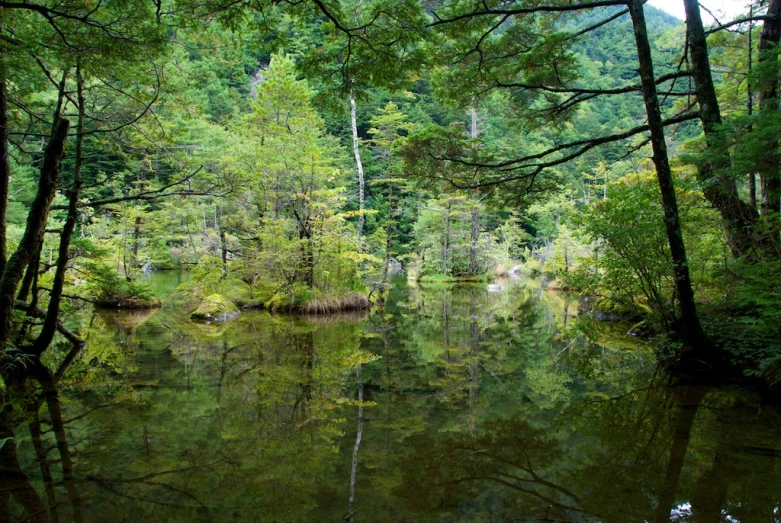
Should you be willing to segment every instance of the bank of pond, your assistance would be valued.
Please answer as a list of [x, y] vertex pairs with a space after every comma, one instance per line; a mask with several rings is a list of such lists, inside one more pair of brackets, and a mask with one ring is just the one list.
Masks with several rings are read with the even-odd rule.
[[[63, 319], [84, 334], [87, 344], [79, 350], [63, 345], [46, 352], [45, 367], [7, 390], [0, 436], [0, 521], [178, 520], [197, 521], [420, 521], [774, 521], [781, 507], [781, 411], [750, 390], [703, 385], [665, 374], [656, 364], [655, 352], [643, 341], [625, 334], [627, 327], [578, 314], [578, 301], [568, 294], [548, 291], [532, 280], [511, 280], [491, 292], [486, 284], [420, 285], [395, 279], [382, 307], [340, 314], [300, 315], [248, 310], [226, 322], [191, 321], [188, 312], [167, 306], [144, 310], [74, 309]], [[160, 273], [151, 283], [164, 303], [187, 276]]]

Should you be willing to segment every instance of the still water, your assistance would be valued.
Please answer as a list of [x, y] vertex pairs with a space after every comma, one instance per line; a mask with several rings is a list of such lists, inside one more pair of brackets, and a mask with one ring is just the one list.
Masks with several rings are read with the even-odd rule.
[[[609, 333], [610, 326], [574, 316], [577, 305], [530, 282], [514, 283], [501, 292], [488, 293], [484, 286], [409, 286], [401, 280], [393, 289], [384, 309], [366, 315], [308, 318], [253, 311], [226, 325], [192, 324], [178, 311], [73, 311], [68, 321], [80, 324], [89, 344], [80, 353], [52, 349], [51, 375], [28, 383], [15, 402], [16, 420], [3, 420], [0, 455], [0, 521], [561, 521], [582, 522], [701, 521], [778, 521], [781, 517], [781, 416], [749, 392], [675, 384], [654, 368], [650, 350], [632, 339]], [[162, 274], [151, 282], [163, 295], [178, 282], [178, 274]]]

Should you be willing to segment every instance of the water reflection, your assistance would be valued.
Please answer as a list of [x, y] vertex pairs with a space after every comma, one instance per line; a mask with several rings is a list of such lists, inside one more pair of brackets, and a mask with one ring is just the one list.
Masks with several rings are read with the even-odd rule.
[[535, 285], [516, 285], [500, 293], [488, 293], [481, 286], [395, 288], [384, 310], [360, 317], [314, 319], [249, 312], [227, 326], [195, 325], [167, 310], [146, 314], [97, 312], [81, 319], [89, 344], [77, 354], [65, 347], [48, 362], [54, 373], [44, 370], [24, 383], [10, 384], [4, 399], [0, 438], [0, 521], [165, 520], [295, 520], [630, 521], [765, 521], [777, 519], [781, 422], [775, 408], [761, 405], [750, 394], [670, 382], [667, 376], [653, 372], [649, 353], [618, 338], [603, 338], [602, 346], [590, 343], [565, 296], [546, 294]]

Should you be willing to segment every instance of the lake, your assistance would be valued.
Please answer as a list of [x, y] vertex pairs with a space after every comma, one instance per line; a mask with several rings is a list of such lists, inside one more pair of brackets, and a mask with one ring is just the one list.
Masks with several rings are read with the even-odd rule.
[[[628, 328], [578, 315], [576, 299], [544, 290], [534, 281], [509, 281], [501, 292], [488, 292], [485, 285], [413, 285], [397, 280], [384, 307], [367, 314], [309, 317], [248, 311], [226, 325], [196, 324], [178, 310], [114, 311], [73, 308], [64, 319], [83, 333], [88, 346], [77, 352], [64, 345], [51, 348], [47, 363], [52, 372], [18, 387], [5, 409], [0, 435], [0, 521], [606, 521], [781, 521], [781, 418], [776, 407], [764, 405], [752, 391], [712, 388], [673, 380], [656, 368], [653, 352], [644, 343], [623, 334]], [[187, 277], [176, 273], [158, 273], [149, 282], [163, 296]]]

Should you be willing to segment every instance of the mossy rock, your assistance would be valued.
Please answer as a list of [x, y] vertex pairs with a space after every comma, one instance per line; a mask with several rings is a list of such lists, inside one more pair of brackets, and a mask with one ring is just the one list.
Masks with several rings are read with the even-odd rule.
[[166, 299], [164, 306], [168, 309], [186, 313], [190, 313], [197, 309], [208, 294], [204, 285], [200, 282], [192, 280], [180, 284], [172, 291]]
[[204, 299], [200, 306], [190, 315], [192, 319], [211, 322], [227, 322], [237, 317], [240, 313], [237, 307], [230, 300], [219, 294], [212, 294]]

